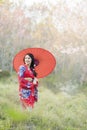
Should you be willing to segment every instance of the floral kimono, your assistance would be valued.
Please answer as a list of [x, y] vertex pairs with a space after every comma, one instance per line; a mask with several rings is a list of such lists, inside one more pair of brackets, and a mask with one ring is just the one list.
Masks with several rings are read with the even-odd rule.
[[[38, 82], [35, 84], [33, 84], [33, 80], [35, 76], [34, 75], [32, 71], [27, 69], [29, 68], [25, 65], [21, 65], [19, 68], [18, 76], [19, 86], [19, 92], [20, 100], [23, 106], [23, 107], [27, 108], [28, 107], [32, 107], [33, 108], [34, 107], [34, 103], [38, 101], [38, 91], [37, 86], [38, 88]], [[31, 80], [26, 79], [28, 78], [31, 78]]]

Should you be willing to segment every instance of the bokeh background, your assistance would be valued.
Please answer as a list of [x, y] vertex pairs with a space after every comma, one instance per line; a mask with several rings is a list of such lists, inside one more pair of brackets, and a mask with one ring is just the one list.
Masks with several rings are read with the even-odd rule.
[[[0, 90], [1, 88], [0, 95], [0, 129], [3, 130], [47, 130], [87, 130], [87, 120], [86, 116], [87, 112], [87, 0], [31, 0], [33, 1], [25, 0], [0, 0]], [[39, 79], [39, 101], [33, 110], [29, 112], [22, 110], [20, 106], [18, 94], [18, 84], [17, 75], [13, 68], [13, 59], [16, 54], [23, 49], [30, 48], [33, 47], [40, 47], [48, 50], [55, 56], [56, 60], [56, 66], [54, 70], [50, 75], [43, 79]]]

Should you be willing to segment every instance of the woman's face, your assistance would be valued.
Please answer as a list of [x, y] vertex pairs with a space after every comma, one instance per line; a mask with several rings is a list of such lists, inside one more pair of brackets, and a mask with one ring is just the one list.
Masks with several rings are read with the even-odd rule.
[[30, 66], [32, 61], [31, 57], [28, 55], [26, 55], [25, 58], [25, 64]]

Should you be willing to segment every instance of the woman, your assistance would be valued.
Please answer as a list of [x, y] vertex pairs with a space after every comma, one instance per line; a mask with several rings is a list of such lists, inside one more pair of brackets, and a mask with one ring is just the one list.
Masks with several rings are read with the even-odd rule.
[[33, 108], [34, 107], [34, 103], [38, 101], [38, 92], [37, 88], [38, 86], [38, 82], [37, 77], [36, 79], [37, 74], [34, 69], [35, 65], [35, 60], [33, 54], [29, 53], [25, 55], [23, 60], [24, 64], [25, 65], [21, 65], [19, 68], [18, 76], [19, 84], [19, 92], [20, 100], [22, 104], [23, 107], [25, 108], [29, 108], [29, 107]]

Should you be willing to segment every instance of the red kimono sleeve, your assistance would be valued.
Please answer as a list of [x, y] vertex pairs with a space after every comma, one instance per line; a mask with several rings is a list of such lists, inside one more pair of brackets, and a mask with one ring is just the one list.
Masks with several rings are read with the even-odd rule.
[[[21, 88], [23, 88], [27, 89], [32, 87], [33, 83], [31, 82], [30, 82], [24, 78], [24, 73], [26, 70], [25, 66], [20, 66], [18, 74], [18, 80]], [[34, 78], [34, 76], [30, 74], [29, 76], [32, 78]]]

